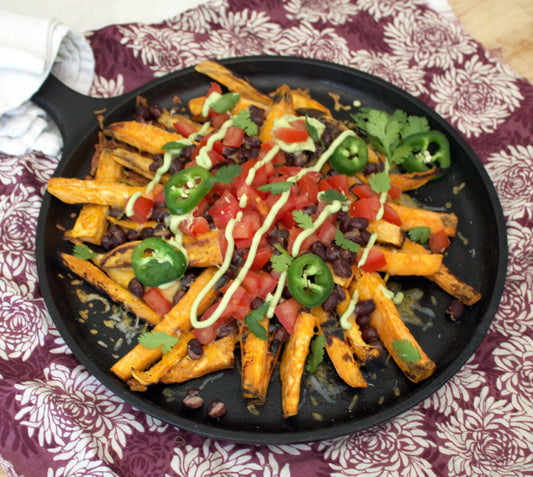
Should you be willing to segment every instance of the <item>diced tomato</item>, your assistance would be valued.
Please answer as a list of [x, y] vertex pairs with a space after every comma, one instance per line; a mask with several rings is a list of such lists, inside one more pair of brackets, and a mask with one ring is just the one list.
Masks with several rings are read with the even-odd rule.
[[312, 172], [304, 175], [298, 183], [298, 187], [301, 192], [306, 195], [312, 203], [316, 203], [318, 199], [317, 200], [318, 194], [318, 185], [317, 187], [318, 182], [314, 176]]
[[400, 217], [394, 208], [389, 205], [390, 204], [384, 203], [386, 204], [383, 204], [384, 209], [383, 218], [386, 221], [396, 225], [401, 226], [402, 222]]
[[[128, 218], [139, 224], [147, 222], [150, 217], [153, 207], [154, 200], [143, 196], [139, 196], [135, 201], [133, 205], [133, 215]], [[126, 203], [123, 210], [126, 210], [130, 198]]]
[[257, 297], [261, 288], [261, 279], [257, 273], [251, 271], [247, 273], [242, 282], [242, 285], [247, 291], [251, 297]]
[[273, 252], [272, 246], [268, 244], [266, 240], [261, 242], [258, 248], [253, 262], [251, 266], [251, 271], [258, 271], [271, 259]]
[[251, 246], [253, 239], [253, 237], [248, 237], [246, 238], [240, 239], [236, 239], [234, 240], [235, 244], [235, 248], [239, 251], [249, 249]]
[[149, 305], [152, 310], [160, 316], [162, 316], [169, 312], [172, 307], [171, 303], [166, 299], [162, 293], [157, 287], [153, 287], [146, 290], [143, 296], [143, 300]]
[[240, 209], [238, 201], [229, 190], [226, 190], [222, 196], [213, 204], [209, 210], [209, 213], [213, 219], [215, 226], [220, 230], [224, 229], [231, 218], [235, 217]]
[[252, 222], [245, 222], [241, 221], [234, 224], [232, 236], [233, 235], [234, 240], [248, 239], [252, 237], [254, 232], [253, 230], [253, 226]]
[[151, 194], [154, 202], [165, 203], [164, 189], [164, 185], [162, 184], [156, 184], [152, 190]]
[[360, 185], [356, 185], [351, 187], [351, 191], [358, 197], [361, 199], [366, 198], [378, 197], [378, 194], [372, 190], [370, 186], [367, 184], [364, 184]]
[[187, 138], [191, 135], [196, 133], [198, 130], [194, 125], [189, 122], [184, 120], [176, 121], [173, 125], [176, 131], [181, 135], [186, 138]]
[[289, 123], [291, 127], [279, 127], [273, 130], [273, 136], [278, 139], [284, 142], [289, 143], [296, 143], [306, 141], [308, 137], [308, 132], [304, 120], [296, 120]]
[[218, 152], [213, 149], [209, 151], [208, 151], [207, 155], [208, 155], [211, 161], [213, 167], [214, 166], [220, 163], [225, 161], [226, 160], [224, 156]]
[[263, 198], [264, 194], [253, 187], [246, 184], [242, 184], [236, 191], [237, 196], [239, 199], [244, 195], [248, 196], [247, 206], [251, 207], [257, 211], [262, 215], [266, 215], [269, 211], [269, 207]]
[[294, 330], [294, 326], [299, 312], [302, 306], [294, 297], [289, 299], [285, 300], [275, 307], [275, 313], [277, 317], [280, 322], [285, 328], [289, 334], [292, 334]]
[[337, 230], [335, 223], [336, 217], [337, 214], [334, 214], [323, 223], [316, 232], [318, 238], [323, 244], [327, 246], [334, 240]]
[[260, 288], [257, 295], [264, 299], [265, 299], [268, 294], [273, 292], [277, 285], [277, 280], [264, 270], [260, 270], [256, 272], [259, 278], [260, 282]]
[[388, 192], [388, 196], [393, 200], [395, 200], [399, 198], [402, 192], [402, 190], [399, 186], [392, 184], [391, 184]]
[[292, 212], [295, 210], [301, 210], [308, 206], [312, 203], [307, 195], [303, 193], [296, 193], [290, 195], [287, 203], [283, 206], [278, 214], [278, 219], [287, 229], [292, 227], [297, 224], [294, 220]]
[[319, 191], [331, 189], [335, 189], [344, 194], [344, 195], [348, 195], [349, 191], [349, 185], [347, 176], [343, 174], [338, 174], [330, 177], [323, 179], [318, 186]]
[[278, 173], [288, 177], [289, 178], [296, 175], [297, 174], [302, 170], [302, 167], [294, 166], [282, 166], [277, 169]]
[[[293, 246], [295, 241], [298, 236], [303, 230], [296, 226], [289, 229], [289, 235], [288, 242], [287, 251], [292, 254], [293, 250]], [[300, 247], [299, 252], [300, 253], [307, 251], [311, 246], [314, 242], [319, 241], [319, 236], [315, 233], [313, 233], [303, 241]]]
[[353, 202], [350, 206], [350, 215], [353, 217], [361, 217], [365, 218], [370, 222], [375, 220], [378, 212], [381, 207], [381, 204], [378, 197], [376, 196], [374, 197], [369, 197], [363, 198]]
[[[372, 247], [369, 251], [367, 259], [363, 265], [360, 268], [366, 272], [371, 273], [375, 271], [380, 269], [386, 265], [386, 260], [384, 254], [378, 248]], [[362, 252], [358, 253], [358, 260], [360, 259]]]
[[209, 119], [214, 129], [219, 130], [226, 121], [230, 119], [231, 116], [229, 112], [221, 113], [217, 113], [210, 109], [209, 114]]
[[[211, 343], [216, 337], [217, 330], [222, 326], [232, 321], [234, 319], [230, 316], [221, 317], [208, 327], [202, 328], [196, 328], [193, 332], [194, 337], [200, 341], [204, 345]], [[207, 311], [205, 311], [201, 318], [201, 321], [205, 321], [215, 312], [218, 307], [219, 301], [218, 301], [210, 307]]]
[[207, 97], [213, 92], [220, 94], [222, 93], [222, 90], [221, 85], [215, 82], [211, 82], [210, 88], [206, 94], [206, 98]]
[[203, 216], [209, 207], [209, 203], [206, 197], [203, 197], [196, 207], [194, 208], [192, 213], [194, 217], [198, 217]]
[[185, 220], [180, 223], [179, 227], [182, 232], [187, 235], [191, 237], [196, 238], [208, 232], [210, 228], [208, 221], [202, 216], [199, 217], [194, 217], [190, 220]]
[[436, 253], [441, 253], [450, 245], [450, 241], [443, 228], [440, 231], [430, 234], [429, 241], [429, 245], [431, 252]]
[[243, 322], [245, 316], [249, 313], [250, 309], [250, 305], [252, 298], [247, 291], [243, 286], [239, 286], [235, 291], [232, 296], [226, 308], [222, 313], [222, 317], [231, 316]]
[[226, 131], [223, 141], [223, 145], [229, 147], [235, 147], [237, 148], [241, 146], [245, 135], [245, 131], [238, 127], [234, 126], [230, 126]]

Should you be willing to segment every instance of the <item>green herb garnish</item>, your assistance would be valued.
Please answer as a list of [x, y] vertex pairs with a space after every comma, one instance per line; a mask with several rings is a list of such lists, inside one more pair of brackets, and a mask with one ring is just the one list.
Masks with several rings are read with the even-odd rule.
[[335, 235], [335, 244], [340, 247], [351, 252], [358, 253], [360, 250], [361, 246], [358, 244], [348, 239], [346, 239], [340, 230], [337, 230], [336, 234]]
[[138, 342], [146, 348], [151, 349], [155, 349], [161, 346], [163, 355], [167, 353], [171, 350], [173, 346], [179, 342], [179, 338], [173, 336], [161, 331], [154, 331], [150, 332], [146, 332], [139, 336]]
[[245, 131], [246, 135], [251, 136], [258, 134], [258, 126], [251, 120], [250, 114], [248, 110], [240, 110], [233, 118], [233, 125], [242, 129]]
[[260, 190], [264, 192], [269, 192], [272, 194], [280, 194], [289, 190], [294, 184], [295, 183], [287, 182], [274, 182], [272, 183], [266, 184], [262, 186], [256, 187]]
[[269, 306], [269, 302], [264, 302], [260, 307], [256, 309], [251, 311], [246, 315], [244, 319], [244, 323], [248, 328], [251, 333], [258, 338], [266, 341], [268, 337], [267, 331], [264, 327], [260, 322], [264, 317], [268, 310]]
[[418, 227], [413, 227], [407, 231], [409, 237], [412, 241], [417, 242], [421, 244], [425, 244], [428, 240], [430, 236], [431, 232], [431, 228], [424, 226], [420, 226]]
[[313, 228], [313, 219], [307, 214], [301, 210], [294, 210], [292, 213], [293, 218], [300, 228], [304, 229], [308, 229]]
[[280, 255], [273, 255], [270, 260], [272, 265], [272, 269], [278, 273], [286, 272], [289, 267], [293, 261], [293, 259], [289, 253], [280, 245], [276, 243], [274, 246], [280, 253]]
[[345, 202], [349, 201], [348, 200], [344, 194], [335, 189], [329, 189], [324, 191], [319, 194], [319, 200], [330, 204], [336, 201]]
[[318, 367], [324, 358], [326, 339], [324, 335], [320, 334], [315, 337], [312, 341], [310, 347], [310, 353], [307, 359], [306, 366], [306, 370], [311, 374], [315, 373]]
[[390, 177], [388, 173], [384, 171], [380, 172], [371, 174], [368, 179], [368, 183], [373, 191], [379, 194], [386, 192], [390, 189]]
[[229, 164], [218, 169], [212, 177], [206, 180], [206, 187], [212, 187], [215, 183], [219, 183], [230, 184], [234, 178], [236, 178], [242, 171], [242, 166], [234, 164]]
[[397, 354], [399, 358], [407, 362], [413, 362], [420, 361], [421, 357], [419, 352], [409, 340], [405, 339], [401, 340], [396, 338], [392, 343], [393, 348]]
[[76, 258], [84, 260], [89, 260], [97, 256], [97, 253], [91, 250], [87, 245], [83, 244], [75, 244], [73, 249], [73, 253]]

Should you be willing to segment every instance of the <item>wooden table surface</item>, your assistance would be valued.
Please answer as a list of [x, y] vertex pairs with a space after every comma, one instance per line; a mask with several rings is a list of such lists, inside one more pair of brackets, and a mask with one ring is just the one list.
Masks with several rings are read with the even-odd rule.
[[533, 0], [448, 0], [449, 4], [457, 17], [467, 32], [495, 55], [501, 58], [513, 68], [513, 70], [533, 83]]

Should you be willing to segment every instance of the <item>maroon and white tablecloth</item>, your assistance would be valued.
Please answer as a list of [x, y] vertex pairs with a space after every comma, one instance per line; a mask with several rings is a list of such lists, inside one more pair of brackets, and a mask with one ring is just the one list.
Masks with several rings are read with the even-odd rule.
[[356, 476], [533, 476], [533, 155], [533, 86], [484, 50], [459, 25], [444, 18], [420, 1], [394, 0], [216, 0], [156, 25], [114, 25], [86, 34], [96, 58], [96, 75], [92, 90], [94, 97], [122, 94], [154, 78], [206, 59], [259, 54], [305, 56], [350, 65], [384, 78], [425, 101], [462, 133], [485, 165], [500, 196], [507, 222], [509, 242], [508, 277], [502, 301], [489, 333], [468, 363], [439, 391], [408, 412], [374, 428], [337, 439], [307, 444], [257, 447], [216, 441], [174, 428], [135, 409], [111, 393], [83, 368], [65, 345], [49, 317], [39, 291], [35, 261], [35, 227], [42, 196], [59, 158], [33, 153], [17, 157], [0, 154], [0, 466], [10, 476], [212, 476]]

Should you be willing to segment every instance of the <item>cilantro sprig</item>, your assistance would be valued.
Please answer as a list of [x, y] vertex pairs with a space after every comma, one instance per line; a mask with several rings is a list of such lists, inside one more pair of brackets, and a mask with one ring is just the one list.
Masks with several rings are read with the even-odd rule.
[[251, 333], [258, 338], [264, 341], [268, 339], [267, 331], [264, 327], [260, 322], [264, 317], [268, 310], [269, 306], [269, 302], [265, 301], [258, 309], [252, 310], [246, 315], [244, 319], [244, 323], [248, 328]]
[[349, 201], [348, 200], [344, 194], [335, 189], [329, 189], [320, 193], [319, 198], [320, 201], [325, 202], [330, 204], [336, 201], [345, 202]]
[[212, 177], [207, 179], [206, 183], [206, 187], [212, 187], [215, 183], [219, 183], [230, 184], [234, 178], [238, 176], [242, 171], [242, 166], [234, 164], [230, 164], [222, 167], [216, 171]]
[[257, 124], [252, 121], [249, 110], [240, 110], [233, 118], [233, 125], [239, 127], [245, 131], [246, 135], [251, 136], [258, 134], [258, 128]]
[[324, 147], [324, 142], [320, 136], [317, 129], [309, 120], [309, 118], [307, 114], [305, 116], [305, 123], [307, 131], [309, 135], [312, 139], [315, 142], [320, 143], [321, 146]]
[[424, 226], [417, 226], [419, 227], [414, 227], [408, 230], [407, 233], [411, 241], [417, 242], [421, 244], [425, 244], [429, 239], [431, 232], [431, 228]]
[[154, 331], [150, 332], [146, 332], [140, 335], [138, 341], [143, 347], [150, 349], [155, 349], [161, 346], [163, 355], [167, 353], [171, 350], [173, 346], [179, 342], [179, 338], [173, 336], [161, 331]]
[[358, 253], [360, 250], [360, 245], [348, 239], [346, 239], [340, 230], [337, 230], [334, 240], [336, 245], [344, 249], [354, 253]]
[[324, 358], [325, 350], [326, 339], [324, 335], [320, 334], [315, 337], [312, 341], [310, 347], [310, 352], [307, 359], [306, 366], [306, 370], [311, 374], [315, 373], [318, 367]]
[[391, 184], [390, 183], [390, 178], [389, 174], [385, 171], [380, 172], [371, 174], [368, 179], [368, 183], [373, 191], [379, 194], [386, 192], [390, 189]]
[[292, 215], [294, 220], [300, 228], [305, 229], [309, 229], [313, 228], [313, 221], [312, 217], [301, 210], [293, 210]]
[[256, 187], [260, 190], [264, 192], [269, 192], [272, 194], [280, 194], [289, 190], [294, 184], [294, 183], [282, 181], [283, 182], [275, 182]]
[[399, 358], [407, 362], [413, 362], [420, 361], [421, 357], [419, 352], [409, 340], [405, 339], [395, 339], [392, 343], [393, 348], [397, 354]]
[[274, 246], [280, 253], [280, 255], [273, 255], [270, 260], [272, 265], [272, 269], [276, 272], [281, 274], [287, 270], [293, 261], [293, 259], [289, 253], [280, 245], [276, 243]]
[[89, 260], [97, 256], [97, 253], [91, 250], [87, 245], [83, 244], [75, 244], [73, 249], [73, 253], [76, 258], [84, 260]]

